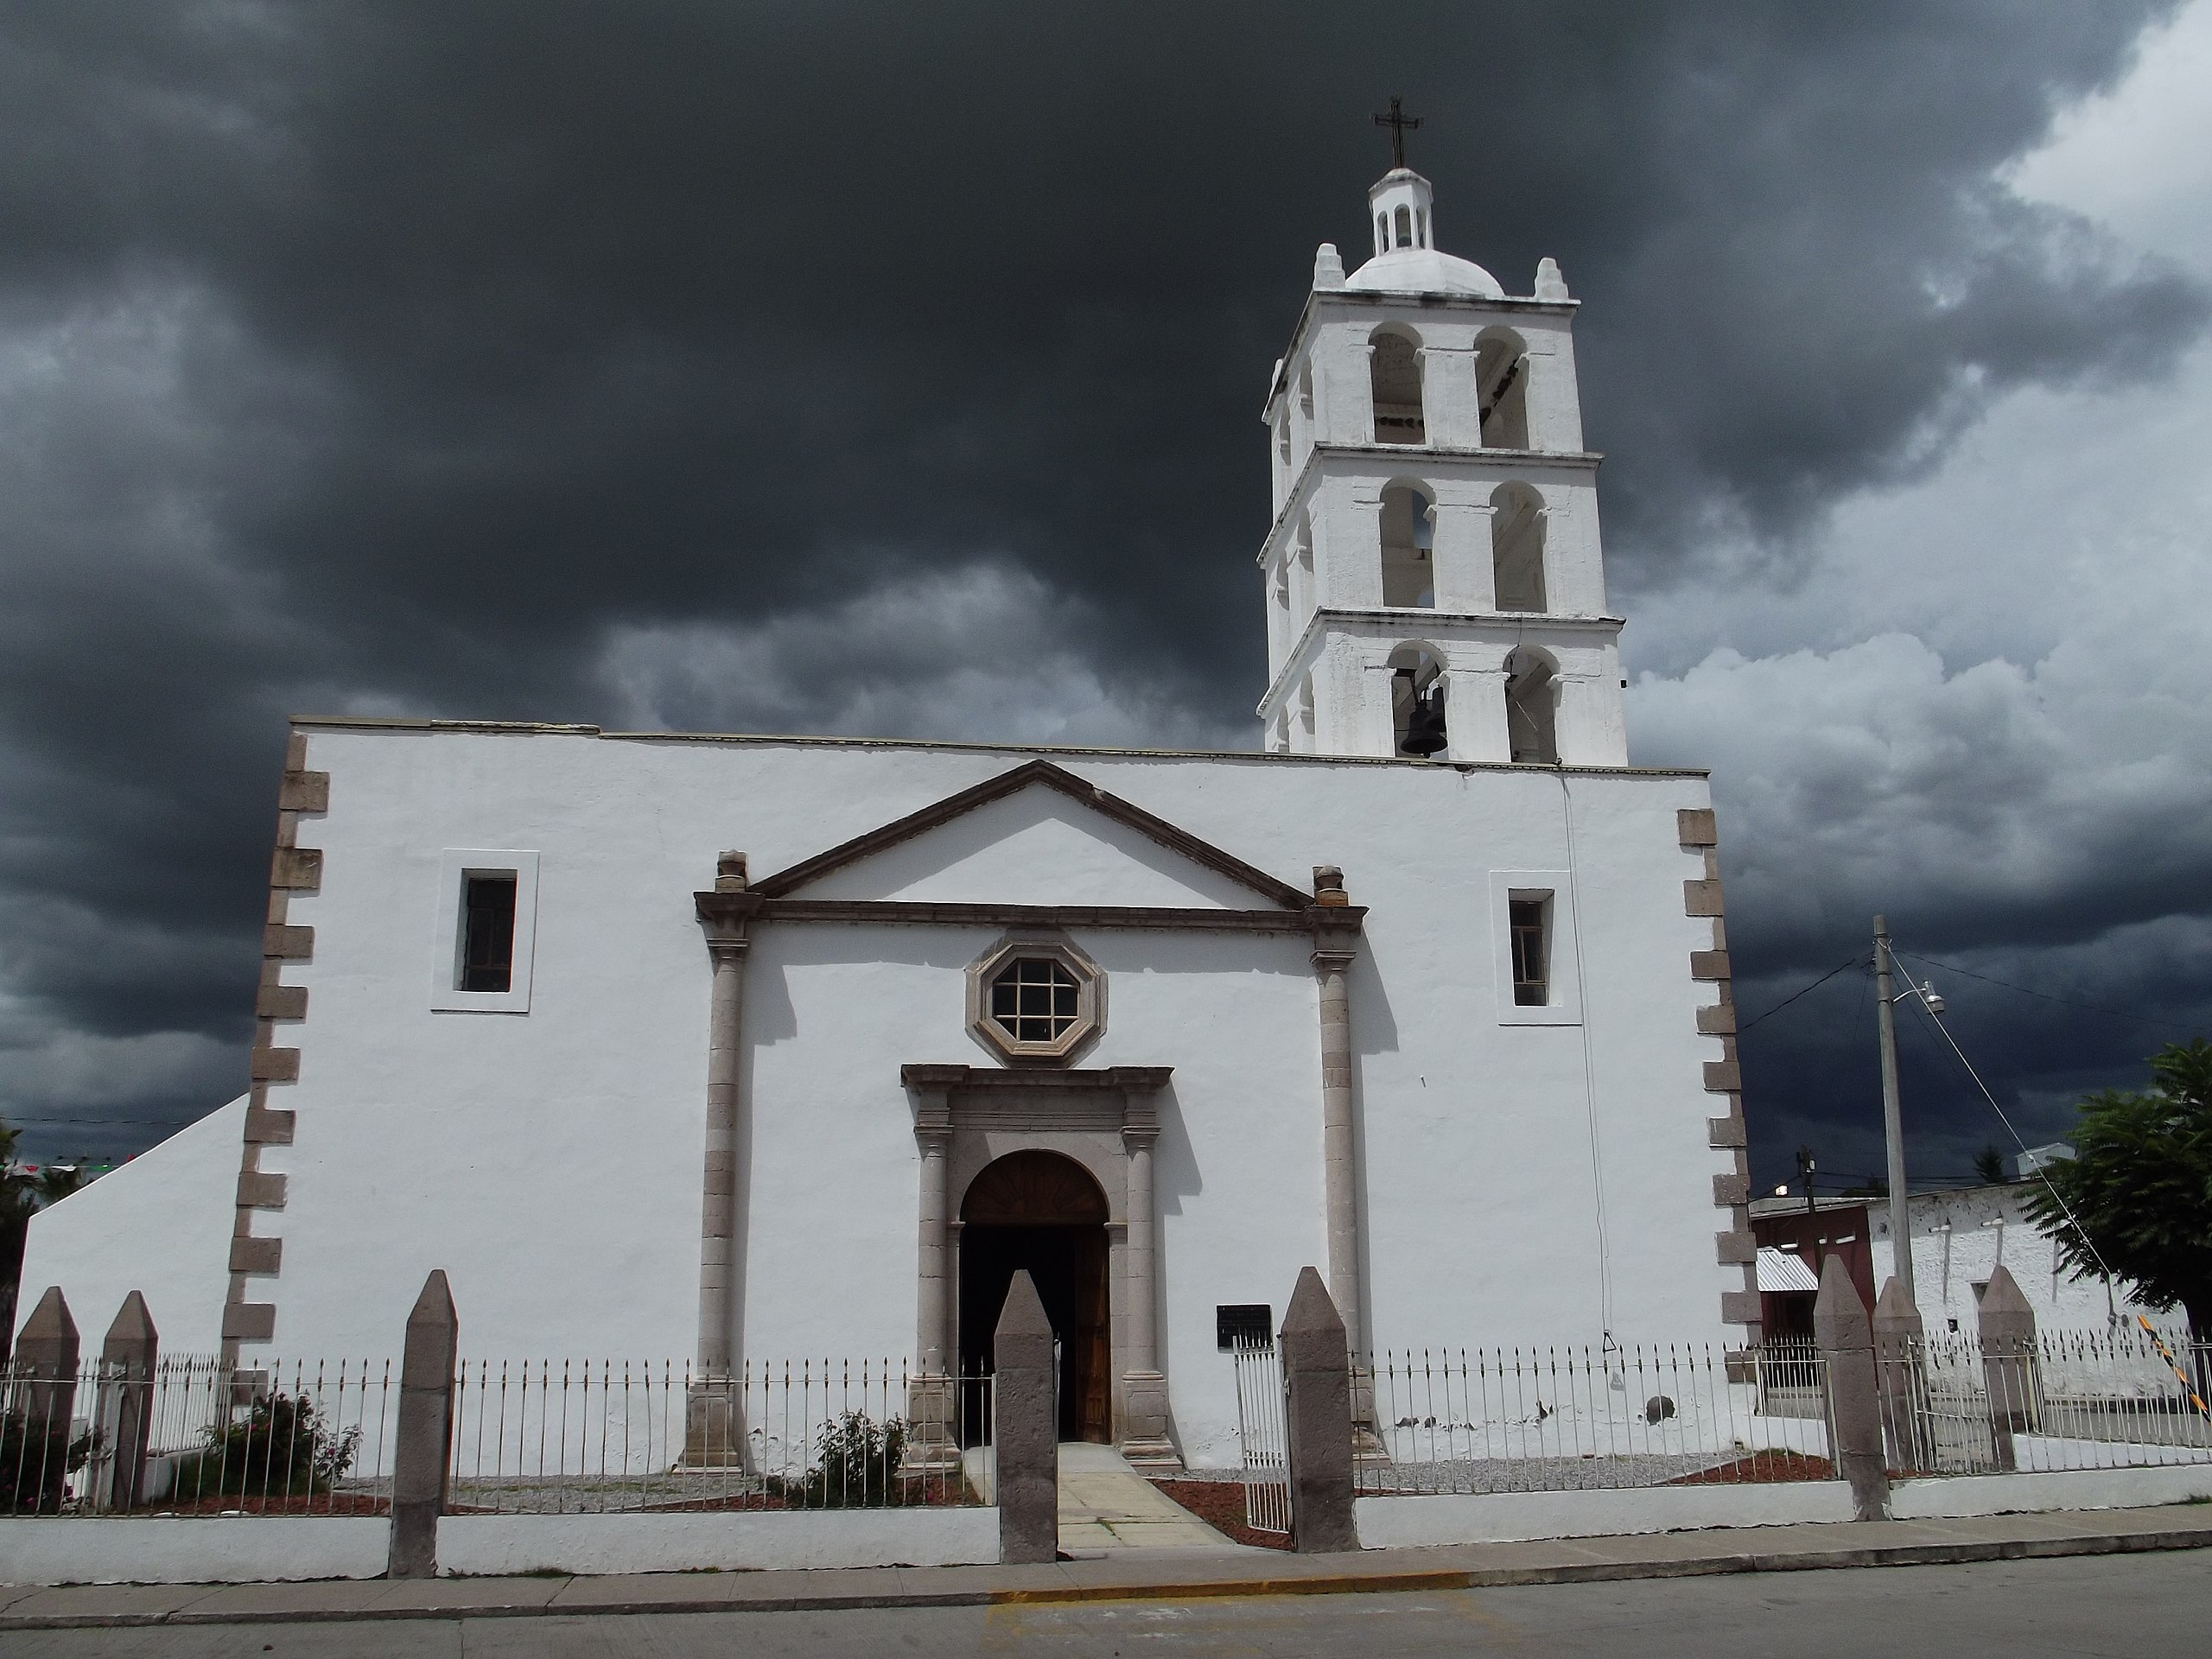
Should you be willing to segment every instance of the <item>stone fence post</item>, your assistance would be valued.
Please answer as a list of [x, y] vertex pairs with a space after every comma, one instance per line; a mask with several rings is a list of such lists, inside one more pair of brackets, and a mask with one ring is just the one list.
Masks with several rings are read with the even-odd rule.
[[1932, 1471], [1933, 1461], [1927, 1421], [1929, 1402], [1925, 1371], [1923, 1319], [1896, 1276], [1886, 1281], [1872, 1313], [1872, 1327], [1883, 1419], [1887, 1433], [1890, 1467], [1903, 1472]]
[[13, 1509], [47, 1511], [59, 1507], [62, 1497], [80, 1351], [79, 1332], [60, 1287], [49, 1287], [17, 1337], [14, 1356], [15, 1392], [9, 1408], [22, 1415], [22, 1438], [14, 1491], [3, 1495]]
[[103, 1343], [93, 1420], [100, 1433], [91, 1494], [92, 1507], [99, 1510], [128, 1510], [139, 1500], [150, 1433], [158, 1337], [142, 1292], [133, 1289], [124, 1300]]
[[1280, 1351], [1285, 1391], [1285, 1433], [1290, 1487], [1294, 1548], [1301, 1554], [1358, 1550], [1352, 1466], [1353, 1432], [1351, 1363], [1345, 1326], [1317, 1270], [1310, 1265], [1301, 1270], [1280, 1332]]
[[1058, 1420], [1052, 1330], [1027, 1270], [1014, 1274], [995, 1334], [994, 1494], [1000, 1514], [1000, 1550], [1001, 1563], [1052, 1562], [1058, 1557]]
[[435, 1577], [437, 1524], [447, 1498], [457, 1349], [457, 1315], [443, 1270], [431, 1271], [407, 1322], [401, 1377], [387, 1576], [391, 1579]]
[[2037, 1325], [2034, 1313], [2007, 1268], [2000, 1263], [1995, 1268], [1983, 1294], [1978, 1311], [1978, 1327], [1996, 1462], [2001, 1471], [2017, 1468], [2016, 1433], [2031, 1431], [2036, 1424], [2038, 1388]]
[[1839, 1474], [1850, 1484], [1855, 1520], [1887, 1519], [1889, 1489], [1885, 1471], [1883, 1424], [1870, 1316], [1840, 1255], [1830, 1255], [1824, 1264], [1815, 1307], [1815, 1338], [1826, 1363], [1831, 1451]]

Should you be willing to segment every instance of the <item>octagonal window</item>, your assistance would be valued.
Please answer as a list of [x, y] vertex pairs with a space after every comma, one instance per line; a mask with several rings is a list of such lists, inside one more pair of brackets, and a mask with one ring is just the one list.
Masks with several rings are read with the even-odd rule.
[[991, 983], [990, 1014], [995, 1022], [1017, 1043], [1048, 1044], [1068, 1033], [1078, 1018], [1079, 986], [1074, 976], [1055, 958], [1024, 957], [1017, 958], [1001, 970]]
[[1049, 1064], [1065, 1062], [1096, 1034], [1103, 1024], [1103, 976], [1094, 963], [1066, 940], [1031, 936], [1004, 938], [969, 970], [970, 1027], [987, 1045], [1011, 1061]]

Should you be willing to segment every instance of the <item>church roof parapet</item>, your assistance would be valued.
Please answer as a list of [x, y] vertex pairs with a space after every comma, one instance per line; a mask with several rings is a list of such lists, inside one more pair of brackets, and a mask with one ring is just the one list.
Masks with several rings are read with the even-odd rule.
[[[1254, 749], [1181, 749], [1001, 742], [882, 736], [846, 736], [792, 733], [737, 733], [608, 729], [588, 724], [454, 719], [415, 716], [299, 715], [289, 718], [293, 729], [391, 733], [394, 734], [578, 737], [609, 742], [783, 747], [868, 751], [936, 752], [1126, 761], [1165, 761], [1343, 767], [1406, 766], [1442, 771], [1437, 764], [1397, 756], [1281, 753]], [[1597, 775], [1701, 779], [1709, 776], [1710, 768], [1672, 766], [1565, 766], [1558, 770]], [[1526, 771], [1504, 762], [1452, 762], [1458, 771]]]

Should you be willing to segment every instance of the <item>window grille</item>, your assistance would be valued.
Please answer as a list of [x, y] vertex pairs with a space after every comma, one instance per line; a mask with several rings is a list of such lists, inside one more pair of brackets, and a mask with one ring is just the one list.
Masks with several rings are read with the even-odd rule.
[[1548, 1001], [1548, 904], [1544, 899], [1514, 899], [1509, 902], [1515, 1003], [1521, 1006], [1546, 1006]]
[[1009, 1037], [1020, 1043], [1051, 1043], [1067, 1034], [1079, 1015], [1079, 988], [1074, 976], [1058, 961], [1049, 957], [1022, 957], [1013, 962], [992, 981], [990, 1017]]
[[515, 873], [468, 874], [464, 881], [464, 941], [460, 990], [480, 992], [507, 992], [512, 988], [518, 880]]
[[1230, 1351], [1241, 1348], [1271, 1346], [1274, 1339], [1274, 1323], [1271, 1305], [1217, 1305], [1217, 1337], [1218, 1351]]

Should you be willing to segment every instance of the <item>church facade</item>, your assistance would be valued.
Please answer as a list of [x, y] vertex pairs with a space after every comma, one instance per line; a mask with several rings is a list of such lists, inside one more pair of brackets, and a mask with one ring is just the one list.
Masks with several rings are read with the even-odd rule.
[[613, 732], [587, 727], [365, 719], [296, 721], [283, 784], [250, 1096], [47, 1213], [33, 1229], [24, 1301], [59, 1282], [86, 1321], [143, 1287], [170, 1352], [218, 1345], [233, 1358], [386, 1352], [426, 1272], [449, 1273], [471, 1355], [686, 1357], [703, 1374], [807, 1356], [901, 1357], [924, 1376], [981, 1366], [1009, 1275], [1031, 1270], [1061, 1339], [1063, 1431], [1157, 1465], [1236, 1458], [1230, 1336], [1273, 1327], [1300, 1267], [1319, 1265], [1357, 1346], [1745, 1338], [1758, 1318], [1713, 814], [1703, 774], [1627, 766], [1616, 636], [1605, 594], [1592, 455], [1581, 448], [1567, 288], [1548, 260], [1525, 298], [1436, 247], [1428, 182], [1397, 168], [1370, 194], [1375, 252], [1350, 276], [1330, 246], [1265, 404], [1275, 508], [1258, 555], [1270, 652], [1256, 751], [1209, 753]]

